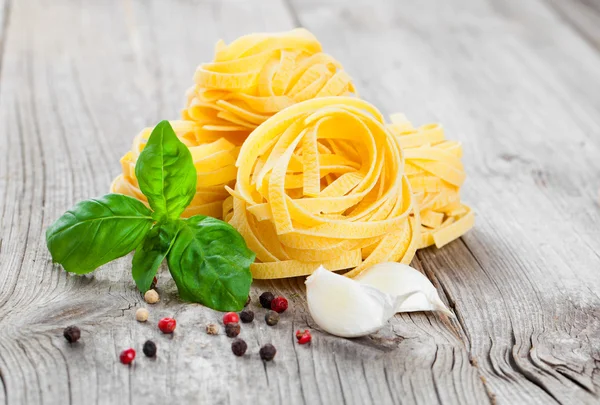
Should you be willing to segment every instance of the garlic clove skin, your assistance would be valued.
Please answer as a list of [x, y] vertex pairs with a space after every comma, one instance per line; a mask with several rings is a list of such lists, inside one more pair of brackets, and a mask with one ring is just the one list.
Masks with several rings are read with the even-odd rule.
[[416, 292], [403, 300], [399, 300], [395, 308], [395, 312], [438, 311], [450, 316], [454, 317], [454, 315], [445, 305], [440, 298], [436, 289], [427, 277], [417, 270], [407, 265], [394, 262], [383, 263], [377, 264], [367, 269], [354, 278], [358, 283], [373, 287], [383, 292], [392, 296], [405, 296], [412, 292]]
[[349, 338], [363, 336], [373, 333], [382, 328], [395, 313], [397, 303], [402, 300], [366, 284], [359, 283], [354, 280], [330, 271], [321, 266], [306, 280], [308, 306], [312, 317], [319, 327], [329, 333], [337, 336]]

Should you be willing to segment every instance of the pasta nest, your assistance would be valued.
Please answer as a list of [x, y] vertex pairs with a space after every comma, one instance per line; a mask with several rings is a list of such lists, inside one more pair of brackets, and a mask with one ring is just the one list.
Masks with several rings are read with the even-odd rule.
[[405, 161], [405, 171], [415, 196], [415, 201], [420, 210], [421, 232], [421, 241], [419, 248], [427, 247], [434, 244], [439, 248], [461, 236], [474, 226], [474, 214], [468, 206], [461, 203], [460, 196], [460, 188], [466, 177], [464, 167], [461, 161], [462, 153], [462, 146], [459, 142], [446, 140], [442, 126], [438, 124], [429, 124], [416, 128], [412, 124], [403, 114], [393, 114], [388, 127], [395, 137], [404, 153]]
[[[197, 174], [197, 184], [196, 193], [193, 199], [182, 215], [186, 218], [197, 214], [221, 218], [223, 202], [229, 195], [224, 186], [234, 186], [237, 170], [235, 163], [240, 148], [224, 138], [215, 139], [201, 130], [200, 124], [190, 121], [169, 121], [179, 139], [189, 148]], [[134, 139], [132, 147], [121, 159], [122, 173], [113, 182], [111, 186], [111, 192], [129, 195], [147, 204], [147, 199], [141, 191], [135, 175], [135, 164], [141, 152], [144, 148], [149, 138], [153, 128], [145, 128]]]
[[217, 42], [214, 60], [210, 63], [201, 64], [197, 69], [194, 76], [195, 85], [188, 91], [187, 107], [182, 112], [183, 119], [196, 121], [203, 129], [216, 137], [223, 136], [239, 146], [252, 130], [276, 113], [296, 103], [319, 97], [347, 95], [356, 93], [350, 77], [334, 58], [322, 52], [321, 43], [306, 29], [294, 29], [288, 32], [253, 34], [240, 37], [227, 46], [222, 40]]
[[385, 125], [379, 111], [369, 103], [352, 97], [328, 97], [305, 101], [289, 107], [273, 116], [252, 132], [242, 146], [236, 163], [238, 170], [235, 191], [228, 187], [232, 197], [224, 202], [224, 218], [240, 232], [260, 262], [250, 266], [255, 279], [289, 277], [310, 274], [321, 264], [331, 270], [355, 268], [346, 274], [353, 277], [372, 264], [389, 261], [410, 263], [421, 240], [418, 210], [414, 210], [411, 187], [404, 171], [404, 160], [398, 143]]

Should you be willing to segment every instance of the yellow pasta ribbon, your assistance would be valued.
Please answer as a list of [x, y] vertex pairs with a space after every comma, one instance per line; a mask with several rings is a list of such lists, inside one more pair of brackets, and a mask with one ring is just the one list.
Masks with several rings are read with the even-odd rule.
[[276, 113], [296, 103], [319, 97], [346, 95], [355, 94], [355, 89], [349, 76], [335, 59], [322, 52], [321, 44], [309, 31], [299, 28], [287, 32], [254, 34], [240, 37], [227, 46], [222, 40], [216, 44], [214, 60], [210, 63], [200, 64], [194, 76], [195, 85], [189, 89], [187, 106], [182, 113], [183, 119], [196, 121], [203, 130], [215, 137], [223, 136], [236, 145], [240, 145], [253, 129]]
[[228, 188], [233, 198], [224, 202], [224, 216], [242, 235], [260, 262], [250, 266], [255, 279], [290, 277], [311, 274], [321, 263], [331, 270], [352, 269], [347, 275], [354, 276], [373, 264], [388, 261], [410, 263], [421, 241], [419, 212], [414, 210], [411, 186], [404, 172], [404, 161], [397, 141], [385, 125], [379, 111], [367, 102], [352, 97], [323, 97], [295, 104], [274, 115], [254, 130], [243, 144], [236, 162], [238, 169], [235, 190]]
[[[221, 218], [223, 210], [223, 202], [229, 195], [225, 188], [226, 185], [234, 186], [237, 170], [235, 164], [240, 148], [224, 138], [215, 139], [203, 131], [198, 124], [192, 121], [169, 121], [179, 139], [189, 148], [198, 175], [196, 193], [191, 203], [181, 215], [186, 218], [195, 215], [204, 215]], [[147, 199], [140, 190], [135, 174], [135, 164], [146, 144], [153, 128], [145, 128], [134, 139], [131, 150], [121, 158], [122, 172], [113, 182], [111, 186], [111, 192], [129, 195], [147, 204]]]
[[388, 127], [395, 137], [404, 153], [407, 175], [420, 210], [421, 224], [421, 241], [418, 248], [428, 247], [435, 244], [439, 248], [463, 235], [474, 226], [474, 215], [471, 209], [460, 202], [460, 188], [466, 176], [461, 160], [462, 154], [462, 148], [460, 143], [445, 139], [443, 128], [438, 124], [430, 124], [415, 128], [404, 115], [399, 113], [391, 115], [391, 122]]

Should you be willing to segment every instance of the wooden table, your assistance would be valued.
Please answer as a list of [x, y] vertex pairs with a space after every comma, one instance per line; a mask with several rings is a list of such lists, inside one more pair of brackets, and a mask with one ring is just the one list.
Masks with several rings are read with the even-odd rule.
[[[504, 404], [599, 403], [600, 387], [600, 5], [592, 0], [418, 1], [318, 0], [173, 0], [0, 0], [0, 151], [0, 404], [70, 403], [347, 404], [393, 403]], [[211, 58], [214, 41], [257, 31], [280, 31], [301, 25], [313, 31], [354, 77], [362, 96], [387, 112], [404, 111], [415, 123], [443, 122], [449, 137], [463, 141], [468, 178], [462, 196], [477, 212], [476, 229], [447, 247], [420, 251], [413, 264], [428, 274], [458, 318], [454, 323], [426, 313], [400, 314], [379, 334], [348, 341], [319, 332], [307, 312], [302, 279], [254, 283], [252, 300], [267, 289], [290, 297], [291, 307], [277, 327], [269, 328], [260, 321], [242, 329], [251, 353], [242, 359], [231, 356], [229, 337], [206, 335], [204, 326], [222, 315], [199, 305], [181, 303], [167, 271], [160, 273], [161, 303], [151, 308], [151, 322], [142, 325], [134, 320], [135, 309], [145, 305], [130, 276], [130, 257], [117, 261], [86, 277], [71, 276], [51, 263], [44, 236], [46, 227], [76, 201], [105, 193], [119, 169], [118, 160], [139, 130], [164, 118], [177, 118], [196, 65]], [[159, 353], [155, 362], [139, 356], [132, 368], [118, 363], [118, 352], [131, 345], [139, 349], [148, 337], [157, 341]], [[180, 325], [172, 339], [157, 332], [155, 320], [168, 315], [176, 317]], [[292, 331], [305, 327], [315, 328], [312, 347], [295, 345]], [[62, 338], [62, 328], [75, 323], [83, 329], [81, 342], [71, 346]], [[263, 365], [256, 352], [269, 341], [279, 349], [275, 362]]]

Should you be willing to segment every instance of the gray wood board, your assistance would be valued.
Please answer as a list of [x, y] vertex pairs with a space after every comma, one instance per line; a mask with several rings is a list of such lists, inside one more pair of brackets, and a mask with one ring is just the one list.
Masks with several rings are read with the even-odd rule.
[[317, 2], [296, 1], [296, 9], [301, 23], [313, 30], [357, 77], [363, 96], [390, 112], [401, 110], [421, 124], [433, 120], [444, 122], [449, 136], [464, 141], [468, 179], [462, 196], [478, 212], [476, 228], [460, 241], [440, 250], [430, 249], [418, 254], [427, 272], [438, 279], [459, 317], [473, 361], [484, 376], [488, 390], [499, 402], [530, 403], [597, 403], [599, 353], [600, 221], [598, 202], [600, 163], [600, 100], [600, 59], [596, 51], [541, 2], [384, 2], [373, 8], [369, 1], [327, 5]]
[[[242, 403], [492, 403], [598, 403], [600, 348], [600, 219], [598, 193], [600, 186], [600, 85], [598, 52], [544, 3], [461, 1], [446, 2], [346, 1], [134, 1], [18, 0], [4, 7], [0, 88], [0, 150], [4, 151], [0, 172], [1, 221], [0, 232], [0, 403]], [[345, 340], [322, 333], [313, 324], [304, 301], [303, 279], [254, 283], [252, 294], [257, 320], [241, 332], [249, 346], [249, 355], [239, 359], [230, 354], [230, 338], [205, 334], [204, 324], [220, 320], [220, 313], [179, 301], [167, 271], [160, 274], [161, 303], [151, 307], [151, 323], [138, 324], [133, 312], [144, 304], [131, 279], [128, 257], [85, 277], [70, 276], [52, 264], [43, 239], [46, 227], [76, 201], [105, 193], [119, 169], [118, 160], [139, 130], [165, 118], [177, 118], [196, 65], [210, 58], [216, 38], [232, 39], [249, 32], [286, 30], [300, 23], [313, 31], [354, 77], [362, 95], [386, 112], [403, 111], [417, 122], [443, 121], [450, 137], [464, 141], [468, 179], [462, 196], [478, 213], [475, 231], [444, 248], [421, 251], [415, 263], [438, 285], [459, 318], [457, 323], [420, 313], [399, 315], [381, 332], [368, 338]], [[291, 297], [290, 309], [272, 329], [262, 323], [263, 310], [256, 306], [258, 294], [266, 289]], [[160, 334], [154, 325], [161, 316], [176, 316], [179, 328], [171, 338]], [[82, 342], [69, 346], [61, 336], [63, 327], [75, 323], [83, 329]], [[279, 349], [275, 362], [264, 365], [257, 356], [259, 346], [269, 341]], [[296, 345], [293, 330], [305, 327], [316, 328], [311, 347]], [[118, 352], [131, 345], [140, 352], [133, 367], [118, 364]], [[148, 338], [156, 340], [160, 352], [155, 362], [144, 358], [139, 349]]]

